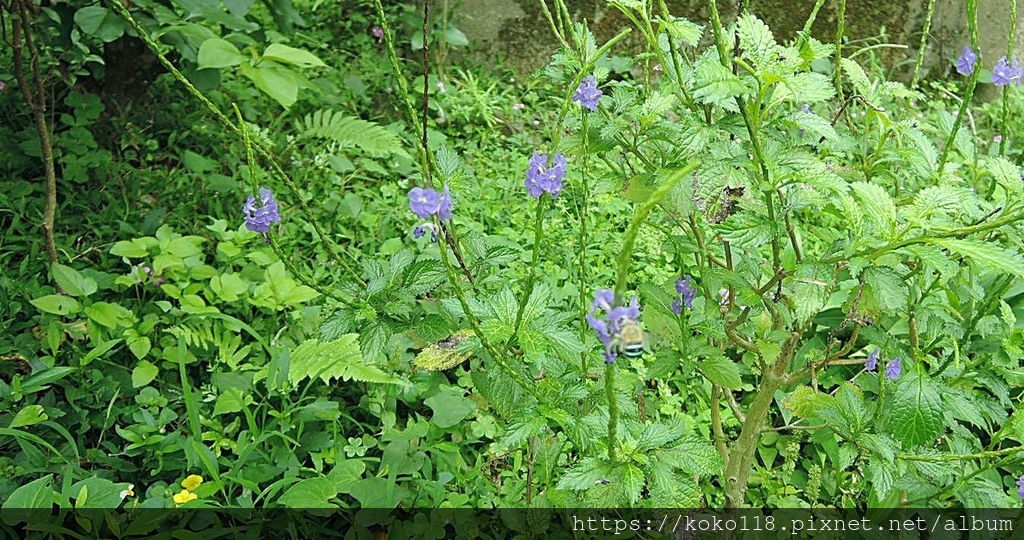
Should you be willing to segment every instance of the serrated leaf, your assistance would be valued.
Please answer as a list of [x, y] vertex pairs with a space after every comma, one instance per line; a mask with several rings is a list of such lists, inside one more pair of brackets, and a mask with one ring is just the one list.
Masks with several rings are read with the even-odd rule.
[[[835, 90], [829, 78], [823, 74], [812, 72], [805, 72], [791, 75], [783, 79], [781, 84], [773, 97], [778, 100], [786, 100], [806, 104], [827, 101], [835, 97]], [[802, 115], [817, 117], [831, 129], [831, 124], [816, 115], [801, 112]], [[835, 138], [834, 128], [831, 132], [831, 138]], [[828, 133], [827, 128], [820, 128]]]
[[728, 389], [739, 389], [742, 385], [742, 380], [740, 374], [739, 368], [736, 363], [723, 356], [715, 356], [706, 359], [698, 363], [698, 368], [705, 377], [712, 382]]
[[896, 220], [896, 208], [895, 203], [887, 191], [879, 185], [865, 182], [854, 182], [851, 186], [862, 208], [872, 220], [875, 227], [883, 237], [889, 237], [894, 233]]
[[473, 350], [461, 345], [465, 339], [473, 335], [473, 330], [461, 330], [421, 350], [413, 361], [416, 366], [431, 371], [441, 371], [453, 368], [464, 362], [473, 356]]
[[895, 484], [896, 476], [896, 466], [892, 463], [881, 460], [869, 460], [865, 468], [865, 474], [873, 489], [874, 489], [879, 500], [884, 500]]
[[930, 242], [957, 254], [966, 257], [976, 264], [983, 271], [997, 271], [1012, 274], [1020, 278], [1024, 278], [1024, 257], [1018, 252], [1005, 249], [990, 243], [968, 240], [946, 239], [934, 239]]
[[865, 95], [870, 94], [871, 83], [864, 71], [855, 61], [845, 57], [840, 59], [840, 64], [844, 73], [853, 83], [858, 93]]
[[942, 433], [943, 425], [942, 421], [943, 409], [942, 401], [935, 385], [924, 371], [916, 370], [905, 374], [898, 380], [894, 390], [889, 419], [890, 426], [895, 437], [903, 443], [906, 448], [931, 443]]
[[702, 439], [695, 435], [691, 434], [683, 437], [680, 444], [659, 454], [667, 463], [689, 474], [695, 474], [705, 476], [722, 473], [724, 465], [721, 456], [711, 443]]
[[825, 305], [828, 299], [833, 279], [833, 273], [828, 265], [814, 262], [800, 262], [793, 277], [794, 298], [796, 299], [795, 315], [798, 321], [806, 321], [818, 314]]
[[880, 306], [885, 312], [892, 313], [903, 308], [907, 301], [907, 294], [902, 278], [895, 269], [887, 267], [869, 267], [864, 270], [864, 279], [867, 285], [864, 292], [872, 298], [875, 305]]
[[698, 59], [695, 65], [693, 98], [707, 104], [719, 106], [729, 110], [737, 110], [734, 97], [738, 96], [746, 96], [752, 93], [751, 89], [746, 86], [741, 78], [736, 75], [729, 69], [721, 65], [716, 55], [709, 51]]
[[668, 19], [663, 19], [660, 21], [662, 26], [669, 34], [673, 39], [680, 40], [692, 47], [697, 46], [703, 33], [703, 27], [684, 18], [680, 17], [675, 17], [670, 15]]
[[817, 391], [808, 386], [798, 386], [784, 401], [784, 406], [801, 418], [812, 418], [817, 416], [818, 411], [830, 406], [835, 398], [828, 394]]
[[774, 60], [778, 47], [770, 28], [766, 24], [748, 11], [737, 21], [736, 29], [743, 56], [751, 60], [757, 69], [762, 69]]

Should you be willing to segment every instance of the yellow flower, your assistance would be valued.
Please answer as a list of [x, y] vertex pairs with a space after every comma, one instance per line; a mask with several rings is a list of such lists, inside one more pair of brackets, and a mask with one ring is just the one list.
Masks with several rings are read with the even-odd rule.
[[199, 485], [203, 483], [203, 478], [198, 475], [191, 475], [181, 482], [182, 487], [186, 490], [191, 491], [195, 490]]
[[198, 498], [196, 494], [188, 490], [183, 490], [177, 494], [173, 496], [173, 500], [176, 504], [181, 505]]

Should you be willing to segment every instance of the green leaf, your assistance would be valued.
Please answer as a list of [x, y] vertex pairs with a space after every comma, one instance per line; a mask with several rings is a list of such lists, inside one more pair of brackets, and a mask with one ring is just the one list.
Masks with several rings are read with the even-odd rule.
[[851, 186], [860, 203], [860, 207], [866, 211], [874, 223], [876, 230], [880, 232], [882, 237], [888, 237], [894, 234], [896, 219], [896, 206], [892, 198], [884, 188], [876, 184], [864, 182], [854, 182]]
[[79, 481], [72, 485], [68, 491], [70, 497], [76, 500], [75, 508], [117, 508], [123, 501], [121, 493], [131, 485], [127, 483], [116, 483], [108, 479], [97, 477], [91, 477]]
[[109, 328], [114, 328], [118, 326], [130, 326], [134, 316], [132, 312], [125, 308], [119, 305], [106, 302], [97, 302], [83, 309], [90, 320]]
[[[5, 509], [44, 509], [51, 510], [54, 503], [54, 491], [51, 489], [52, 473], [28, 483], [14, 490], [4, 502], [2, 508]], [[10, 523], [7, 519], [14, 517], [9, 514], [5, 514], [4, 521]]]
[[244, 396], [241, 389], [237, 388], [229, 388], [218, 396], [215, 405], [213, 415], [215, 416], [225, 414], [238, 412], [244, 409], [253, 400], [248, 396]]
[[114, 255], [130, 258], [141, 258], [149, 256], [149, 249], [158, 245], [157, 239], [152, 237], [135, 238], [129, 241], [119, 241], [112, 247], [110, 253]]
[[406, 385], [406, 381], [385, 372], [374, 366], [364, 364], [356, 334], [345, 334], [337, 339], [325, 342], [315, 339], [305, 341], [291, 352], [288, 379], [296, 386], [304, 379], [318, 377], [327, 385], [334, 378], [356, 381]]
[[296, 126], [299, 136], [326, 139], [335, 142], [342, 148], [354, 146], [365, 152], [376, 155], [383, 156], [395, 154], [400, 155], [408, 155], [402, 147], [402, 142], [397, 135], [377, 124], [341, 112], [324, 109], [305, 116]]
[[13, 429], [21, 427], [34, 425], [47, 420], [48, 416], [41, 405], [28, 405], [19, 410], [11, 421], [8, 427]]
[[684, 18], [669, 15], [668, 19], [662, 19], [660, 22], [663, 28], [668, 31], [669, 35], [674, 39], [682, 41], [691, 47], [697, 46], [703, 33], [703, 27]]
[[970, 259], [983, 271], [996, 271], [1011, 274], [1024, 279], [1024, 257], [1018, 252], [1005, 249], [990, 243], [970, 240], [944, 239], [935, 239], [931, 242], [952, 252]]
[[76, 270], [70, 267], [54, 262], [51, 266], [51, 272], [59, 287], [67, 294], [71, 296], [88, 296], [97, 291], [97, 284], [95, 280], [84, 276]]
[[448, 27], [445, 33], [445, 41], [450, 45], [454, 47], [464, 47], [469, 45], [469, 41], [463, 32], [454, 26], [448, 26]]
[[335, 482], [325, 477], [319, 477], [302, 480], [292, 486], [278, 499], [278, 503], [288, 508], [304, 509], [309, 508], [336, 508], [336, 505], [329, 500], [337, 496], [339, 492], [336, 487]]
[[316, 56], [310, 52], [277, 43], [268, 46], [263, 55], [263, 58], [272, 60], [301, 67], [319, 67], [327, 65]]
[[895, 269], [888, 267], [874, 267], [864, 269], [864, 278], [867, 285], [865, 293], [873, 299], [875, 304], [881, 307], [885, 313], [893, 313], [903, 308], [907, 302], [907, 293], [904, 287], [904, 282], [900, 275]]
[[44, 312], [59, 315], [72, 315], [81, 312], [81, 306], [78, 301], [71, 297], [60, 295], [49, 295], [29, 300], [32, 305]]
[[915, 370], [910, 373], [904, 373], [895, 386], [889, 419], [893, 435], [907, 447], [930, 444], [942, 433], [943, 427], [942, 419], [943, 407], [941, 398], [935, 386], [926, 373], [920, 370]]
[[126, 338], [126, 342], [130, 350], [137, 359], [142, 359], [151, 351], [151, 342], [149, 338], [145, 336], [140, 336], [136, 335], [131, 335]]
[[751, 91], [744, 83], [742, 79], [720, 63], [716, 54], [709, 50], [697, 60], [695, 64], [693, 97], [705, 103], [719, 106], [729, 110], [736, 110], [737, 107], [733, 97], [750, 95]]
[[223, 39], [217, 38], [208, 39], [202, 43], [199, 49], [197, 59], [197, 64], [199, 69], [212, 68], [221, 68], [233, 66], [241, 64], [247, 58], [233, 44]]
[[159, 373], [159, 368], [153, 364], [147, 361], [140, 361], [133, 370], [131, 376], [133, 388], [139, 388], [147, 385], [155, 379]]
[[748, 11], [737, 22], [736, 29], [743, 55], [753, 62], [755, 69], [762, 70], [768, 64], [774, 62], [778, 46], [770, 29], [766, 24]]
[[294, 73], [273, 62], [265, 62], [256, 67], [245, 64], [241, 65], [241, 73], [255, 83], [257, 87], [276, 101], [284, 108], [288, 108], [296, 102], [299, 88], [299, 81]]
[[814, 262], [801, 262], [797, 267], [793, 280], [794, 297], [796, 301], [795, 312], [796, 319], [801, 322], [806, 321], [817, 315], [826, 304], [828, 299], [833, 279], [833, 273], [828, 265]]
[[242, 277], [231, 272], [226, 272], [219, 276], [215, 276], [210, 281], [210, 289], [222, 300], [226, 302], [232, 302], [237, 300], [243, 296], [249, 291], [249, 283], [242, 279]]
[[742, 385], [742, 380], [740, 374], [739, 368], [736, 363], [723, 356], [714, 356], [698, 363], [698, 367], [702, 374], [712, 382], [728, 389], [739, 389]]
[[83, 357], [80, 361], [81, 366], [86, 366], [96, 359], [104, 355], [114, 347], [122, 342], [122, 338], [115, 338], [117, 339], [108, 340], [98, 344]]
[[475, 404], [471, 399], [464, 397], [462, 389], [449, 387], [423, 401], [434, 413], [431, 422], [443, 429], [453, 426], [467, 417], [476, 409]]
[[92, 35], [99, 29], [109, 12], [107, 9], [101, 6], [90, 6], [79, 9], [75, 12], [74, 19], [75, 23], [81, 28], [82, 32], [88, 35]]

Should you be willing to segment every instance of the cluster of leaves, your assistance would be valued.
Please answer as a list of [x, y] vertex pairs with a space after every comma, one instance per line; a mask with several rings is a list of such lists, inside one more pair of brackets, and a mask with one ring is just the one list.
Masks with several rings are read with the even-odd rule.
[[[5, 507], [203, 506], [365, 507], [596, 506], [700, 507], [730, 504], [725, 475], [744, 470], [740, 500], [756, 506], [1005, 506], [1013, 504], [1024, 425], [1019, 409], [1024, 341], [1021, 172], [1019, 166], [966, 130], [942, 147], [957, 118], [945, 104], [917, 113], [927, 96], [877, 75], [805, 33], [782, 45], [758, 18], [745, 14], [727, 29], [709, 29], [666, 13], [652, 18], [643, 2], [614, 0], [649, 45], [636, 59], [601, 56], [594, 36], [581, 24], [562, 29], [565, 45], [541, 78], [511, 87], [504, 75], [461, 71], [430, 96], [433, 178], [455, 193], [455, 218], [438, 243], [412, 237], [413, 215], [397, 212], [416, 166], [413, 129], [366, 120], [382, 110], [361, 81], [377, 78], [386, 53], [368, 31], [373, 19], [357, 13], [347, 23], [361, 54], [333, 56], [251, 38], [259, 31], [246, 3], [178, 3], [178, 10], [141, 2], [150, 29], [177, 51], [189, 77], [205, 90], [232, 71], [212, 98], [222, 109], [237, 99], [258, 144], [276, 151], [302, 187], [279, 192], [285, 222], [270, 233], [287, 256], [281, 259], [239, 223], [244, 181], [259, 172], [240, 145], [201, 119], [153, 145], [168, 145], [175, 186], [138, 186], [186, 208], [210, 208], [211, 215], [160, 227], [164, 214], [152, 210], [141, 226], [107, 210], [89, 223], [97, 237], [116, 239], [93, 261], [51, 265], [49, 286], [31, 268], [31, 188], [6, 178], [0, 201], [11, 203], [16, 246], [0, 243], [0, 254], [17, 253], [19, 279], [0, 277], [0, 352], [0, 447], [19, 449], [0, 485]], [[602, 372], [601, 346], [583, 323], [581, 297], [610, 283], [633, 205], [656, 207], [639, 232], [625, 285], [640, 296], [648, 351]], [[596, 113], [536, 115], [571, 160], [566, 189], [535, 222], [522, 182], [525, 158], [542, 137], [514, 106], [525, 100], [541, 108], [592, 71], [606, 93]], [[122, 168], [166, 163], [129, 158], [127, 134], [117, 153], [103, 150], [89, 132], [103, 109], [94, 95], [68, 94], [57, 140], [68, 187]], [[86, 33], [108, 43], [133, 29], [104, 7], [73, 16]], [[673, 312], [672, 281], [690, 274], [698, 293], [691, 310]], [[874, 349], [904, 362], [896, 380], [861, 367]], [[295, 124], [262, 130], [267, 98], [288, 109]], [[344, 275], [322, 244], [330, 238], [356, 263], [353, 275]], [[4, 173], [28, 171], [33, 150], [26, 126], [21, 152]], [[674, 172], [695, 160], [703, 164], [659, 201]], [[323, 240], [299, 216], [301, 200], [327, 229]], [[642, 78], [605, 79], [634, 61]], [[316, 90], [345, 87], [349, 103]], [[311, 21], [327, 43], [333, 22]], [[458, 46], [460, 33], [442, 25], [434, 28]], [[191, 490], [182, 480], [197, 472], [207, 480]], [[706, 31], [723, 47], [697, 48]], [[202, 150], [193, 133], [227, 151]], [[207, 189], [238, 203], [210, 203]], [[219, 24], [216, 28], [192, 21], [198, 13]], [[305, 76], [314, 66], [326, 73], [321, 80]]]

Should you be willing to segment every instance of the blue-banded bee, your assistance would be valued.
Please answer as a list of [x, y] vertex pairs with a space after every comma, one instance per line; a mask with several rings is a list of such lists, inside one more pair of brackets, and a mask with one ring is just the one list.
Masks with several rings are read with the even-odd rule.
[[638, 358], [643, 355], [645, 335], [643, 331], [637, 322], [627, 319], [621, 323], [619, 332], [615, 338], [618, 348], [623, 355], [629, 358]]

